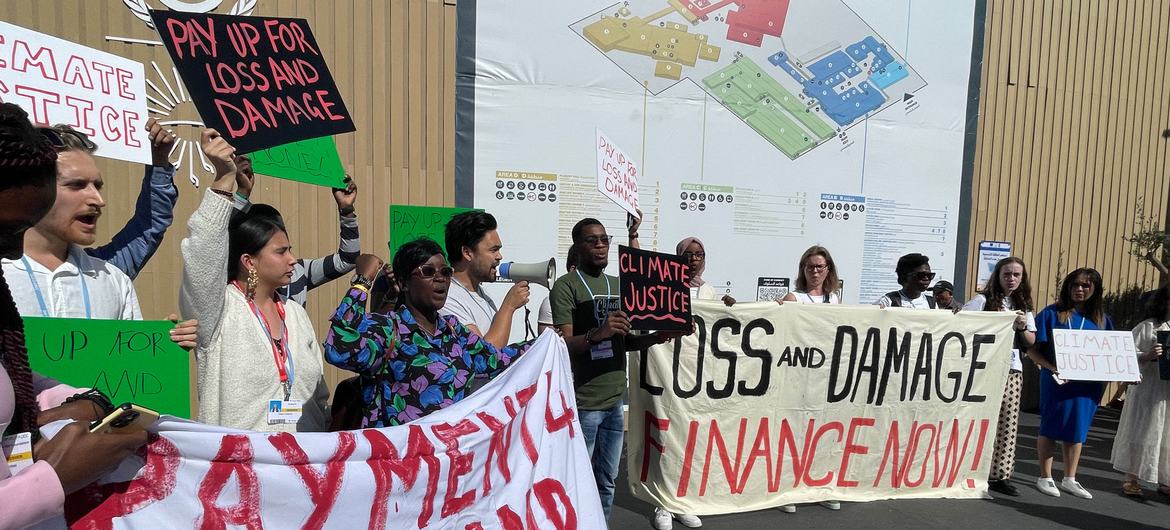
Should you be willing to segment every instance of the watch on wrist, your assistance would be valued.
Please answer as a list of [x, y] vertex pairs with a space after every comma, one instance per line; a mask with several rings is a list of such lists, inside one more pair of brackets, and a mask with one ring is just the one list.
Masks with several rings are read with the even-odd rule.
[[360, 286], [364, 287], [368, 291], [372, 286], [372, 280], [366, 278], [359, 273], [355, 273], [351, 280], [351, 286]]
[[590, 344], [596, 344], [601, 341], [594, 341], [593, 337], [597, 331], [597, 328], [592, 328], [585, 333], [585, 340]]
[[350, 205], [339, 209], [339, 216], [349, 216], [355, 214], [355, 209], [353, 205]]

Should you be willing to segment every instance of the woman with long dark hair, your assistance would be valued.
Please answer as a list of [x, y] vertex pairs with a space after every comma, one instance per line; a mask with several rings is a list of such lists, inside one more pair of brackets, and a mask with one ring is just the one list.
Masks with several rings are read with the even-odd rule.
[[1111, 459], [1114, 468], [1126, 474], [1122, 487], [1124, 495], [1140, 498], [1143, 494], [1138, 479], [1157, 484], [1159, 493], [1170, 497], [1170, 394], [1170, 380], [1162, 379], [1159, 367], [1159, 359], [1164, 353], [1158, 338], [1158, 333], [1170, 333], [1170, 286], [1164, 286], [1158, 290], [1149, 302], [1145, 320], [1132, 329], [1141, 376], [1141, 383], [1130, 387], [1113, 444]]
[[1009, 482], [1014, 470], [1016, 440], [1018, 432], [1020, 403], [1023, 378], [1021, 352], [1026, 351], [1035, 343], [1036, 322], [1033, 313], [1033, 302], [1028, 272], [1023, 261], [1016, 257], [1009, 257], [997, 261], [991, 278], [981, 292], [961, 308], [966, 311], [1002, 311], [1013, 312], [1017, 315], [1014, 324], [1015, 335], [1009, 372], [1000, 409], [991, 470], [989, 477], [989, 489], [1010, 496], [1019, 496], [1019, 490]]
[[[88, 423], [105, 413], [103, 396], [93, 392], [82, 393], [36, 374], [30, 369], [22, 322], [6, 281], [0, 271], [0, 434], [24, 436], [33, 460], [12, 473], [8, 465], [0, 465], [0, 528], [22, 528], [39, 523], [62, 513], [65, 495], [81, 488], [113, 468], [146, 441], [146, 432], [127, 434], [89, 433]], [[15, 259], [23, 255], [23, 234], [49, 211], [55, 200], [56, 186], [56, 153], [50, 144], [29, 122], [26, 113], [14, 104], [4, 102], [0, 107], [0, 257]], [[39, 436], [39, 425], [66, 418], [76, 420], [62, 429], [51, 439], [32, 445]]]
[[255, 431], [326, 431], [330, 422], [326, 414], [328, 391], [324, 381], [320, 347], [310, 320], [302, 305], [281, 300], [276, 291], [290, 282], [296, 261], [282, 218], [273, 207], [257, 204], [245, 213], [234, 214], [233, 197], [237, 166], [233, 148], [213, 129], [202, 134], [201, 144], [217, 175], [188, 224], [191, 233], [180, 245], [185, 263], [179, 301], [185, 316], [200, 321], [197, 350], [199, 402], [198, 420], [205, 423]]
[[[1052, 331], [1058, 329], [1099, 330], [1113, 330], [1113, 322], [1103, 311], [1101, 274], [1092, 268], [1078, 268], [1063, 279], [1057, 303], [1048, 306], [1037, 315], [1035, 344], [1028, 351], [1029, 358], [1041, 367], [1040, 384], [1040, 430], [1037, 442], [1037, 449], [1041, 468], [1037, 488], [1047, 495], [1060, 496], [1060, 489], [1080, 498], [1091, 499], [1092, 495], [1075, 480], [1083, 445], [1104, 389], [1104, 384], [1094, 381], [1068, 381], [1061, 378], [1055, 359]], [[1059, 489], [1052, 477], [1053, 450], [1056, 441], [1061, 441], [1065, 473]]]

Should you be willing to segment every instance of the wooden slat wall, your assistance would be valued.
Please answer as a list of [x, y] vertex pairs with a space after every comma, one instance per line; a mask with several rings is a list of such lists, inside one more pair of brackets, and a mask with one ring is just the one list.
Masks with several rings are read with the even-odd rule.
[[1133, 233], [1135, 201], [1143, 199], [1148, 213], [1165, 221], [1170, 179], [1167, 166], [1170, 143], [1160, 135], [1170, 124], [1170, 41], [1170, 0], [1136, 0], [1128, 2], [1095, 2], [1084, 0], [988, 0], [978, 135], [973, 183], [968, 295], [973, 292], [979, 240], [1011, 240], [1014, 252], [1028, 263], [1036, 303], [1042, 306], [1054, 300], [1058, 278], [1077, 267], [1090, 266], [1102, 271], [1107, 292], [1135, 285], [1155, 287], [1158, 279], [1152, 268], [1132, 258], [1122, 237]]
[[[1153, 270], [1130, 257], [1122, 236], [1131, 233], [1134, 202], [1143, 197], [1149, 212], [1164, 220], [1170, 184], [1167, 141], [1159, 137], [1170, 121], [1170, 0], [1137, 0], [1117, 3], [1082, 0], [988, 0], [978, 136], [973, 183], [969, 276], [974, 279], [979, 239], [1012, 240], [1016, 254], [1028, 261], [1038, 305], [1052, 300], [1056, 278], [1080, 265], [1101, 269], [1108, 289], [1155, 284]], [[454, 0], [258, 0], [255, 15], [309, 18], [359, 131], [337, 138], [342, 158], [362, 189], [359, 204], [363, 251], [385, 254], [388, 203], [454, 205], [454, 84], [456, 28]], [[0, 3], [0, 19], [148, 63], [151, 59], [170, 65], [163, 48], [105, 41], [105, 35], [156, 38], [119, 0], [53, 0]], [[284, 213], [298, 255], [316, 257], [333, 251], [337, 242], [335, 210], [328, 190], [266, 178], [260, 182], [256, 200], [271, 203]], [[175, 310], [181, 264], [177, 247], [200, 194], [183, 181], [175, 224], [155, 258], [135, 282], [147, 318], [160, 318]], [[128, 164], [100, 161], [107, 183], [107, 214], [102, 222], [106, 237], [126, 221], [135, 199], [141, 170]], [[314, 290], [307, 308], [321, 334], [345, 281]], [[327, 377], [331, 386], [343, 376], [330, 367]], [[179, 130], [184, 138], [195, 139], [194, 130]], [[226, 0], [219, 10], [226, 11], [235, 1]]]
[[[358, 210], [363, 251], [387, 255], [389, 203], [454, 205], [454, 129], [455, 5], [438, 0], [258, 0], [253, 15], [307, 18], [355, 121], [358, 132], [336, 137], [341, 159], [360, 187]], [[157, 40], [157, 36], [119, 0], [49, 0], [33, 2], [0, 2], [1, 20], [143, 62], [150, 73], [150, 60], [158, 61], [165, 74], [170, 72], [170, 62], [165, 48], [106, 41], [106, 35]], [[257, 201], [273, 204], [285, 217], [297, 256], [316, 257], [335, 251], [338, 241], [336, 208], [329, 190], [260, 176], [255, 195]], [[176, 311], [181, 269], [179, 242], [187, 234], [186, 223], [202, 195], [181, 176], [175, 177], [181, 194], [173, 225], [158, 252], [135, 282], [145, 317], [162, 318]], [[98, 159], [106, 184], [106, 209], [98, 241], [104, 241], [125, 223], [132, 210], [142, 173], [141, 166]], [[321, 337], [327, 328], [327, 319], [349, 282], [341, 281], [312, 291], [307, 309]], [[345, 375], [329, 367], [326, 376], [331, 387]], [[195, 129], [186, 127], [177, 131], [185, 140], [198, 138]], [[236, 1], [225, 0], [217, 11], [226, 13]], [[160, 7], [158, 0], [148, 0], [149, 6]]]

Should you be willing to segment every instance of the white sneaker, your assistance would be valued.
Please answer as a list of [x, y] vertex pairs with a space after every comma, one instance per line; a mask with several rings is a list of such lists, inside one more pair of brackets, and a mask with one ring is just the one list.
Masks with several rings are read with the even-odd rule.
[[819, 504], [827, 509], [836, 511], [841, 509], [841, 505], [839, 501], [833, 500], [828, 500], [826, 501], [821, 501]]
[[1056, 497], [1060, 497], [1060, 492], [1057, 488], [1055, 482], [1052, 478], [1044, 478], [1042, 477], [1037, 479], [1037, 488], [1040, 492], [1050, 496]]
[[660, 507], [655, 508], [652, 525], [655, 530], [671, 530], [673, 526], [673, 518], [671, 513]]
[[1092, 495], [1073, 478], [1065, 477], [1060, 484], [1060, 488], [1073, 495], [1085, 499], [1092, 499]]
[[673, 517], [683, 525], [689, 528], [700, 528], [702, 525], [702, 521], [698, 516], [690, 514], [680, 514], [673, 514]]
[[796, 513], [796, 506], [792, 504], [787, 505], [783, 505], [778, 507], [777, 509], [782, 512], [787, 513]]

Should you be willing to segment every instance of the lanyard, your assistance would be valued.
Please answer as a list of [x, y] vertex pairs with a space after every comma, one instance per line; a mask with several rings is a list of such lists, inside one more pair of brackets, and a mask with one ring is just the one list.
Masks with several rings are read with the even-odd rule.
[[[1079, 327], [1080, 330], [1084, 330], [1084, 327], [1086, 319], [1084, 315], [1078, 315], [1082, 318], [1081, 319]], [[1078, 314], [1076, 313], [1074, 312], [1074, 314]]]
[[[585, 280], [579, 269], [575, 271], [581, 282], [596, 305], [596, 296]], [[606, 296], [607, 301], [612, 298], [611, 287], [608, 277], [606, 277], [603, 271], [602, 276], [606, 281], [606, 285], [607, 289]], [[597, 320], [599, 326], [605, 321], [601, 319], [597, 319], [597, 315], [595, 313], [595, 320]]]
[[[26, 256], [22, 256], [21, 258], [41, 311], [42, 316], [46, 317], [50, 317], [49, 311], [42, 291], [36, 278], [32, 271], [32, 267]], [[92, 313], [90, 299], [84, 272], [79, 265], [75, 265], [78, 270], [78, 275], [85, 311], [85, 318], [88, 319], [92, 318]]]
[[[272, 348], [274, 361], [284, 392], [284, 399], [289, 400], [291, 396], [292, 382], [295, 376], [293, 360], [288, 351], [289, 346], [288, 333], [283, 305], [276, 300], [276, 308], [282, 324], [282, 340], [278, 340], [273, 337], [270, 330], [270, 326], [266, 318], [258, 309], [254, 302], [245, 296], [245, 299], [269, 341]], [[233, 283], [242, 291], [237, 281]]]

